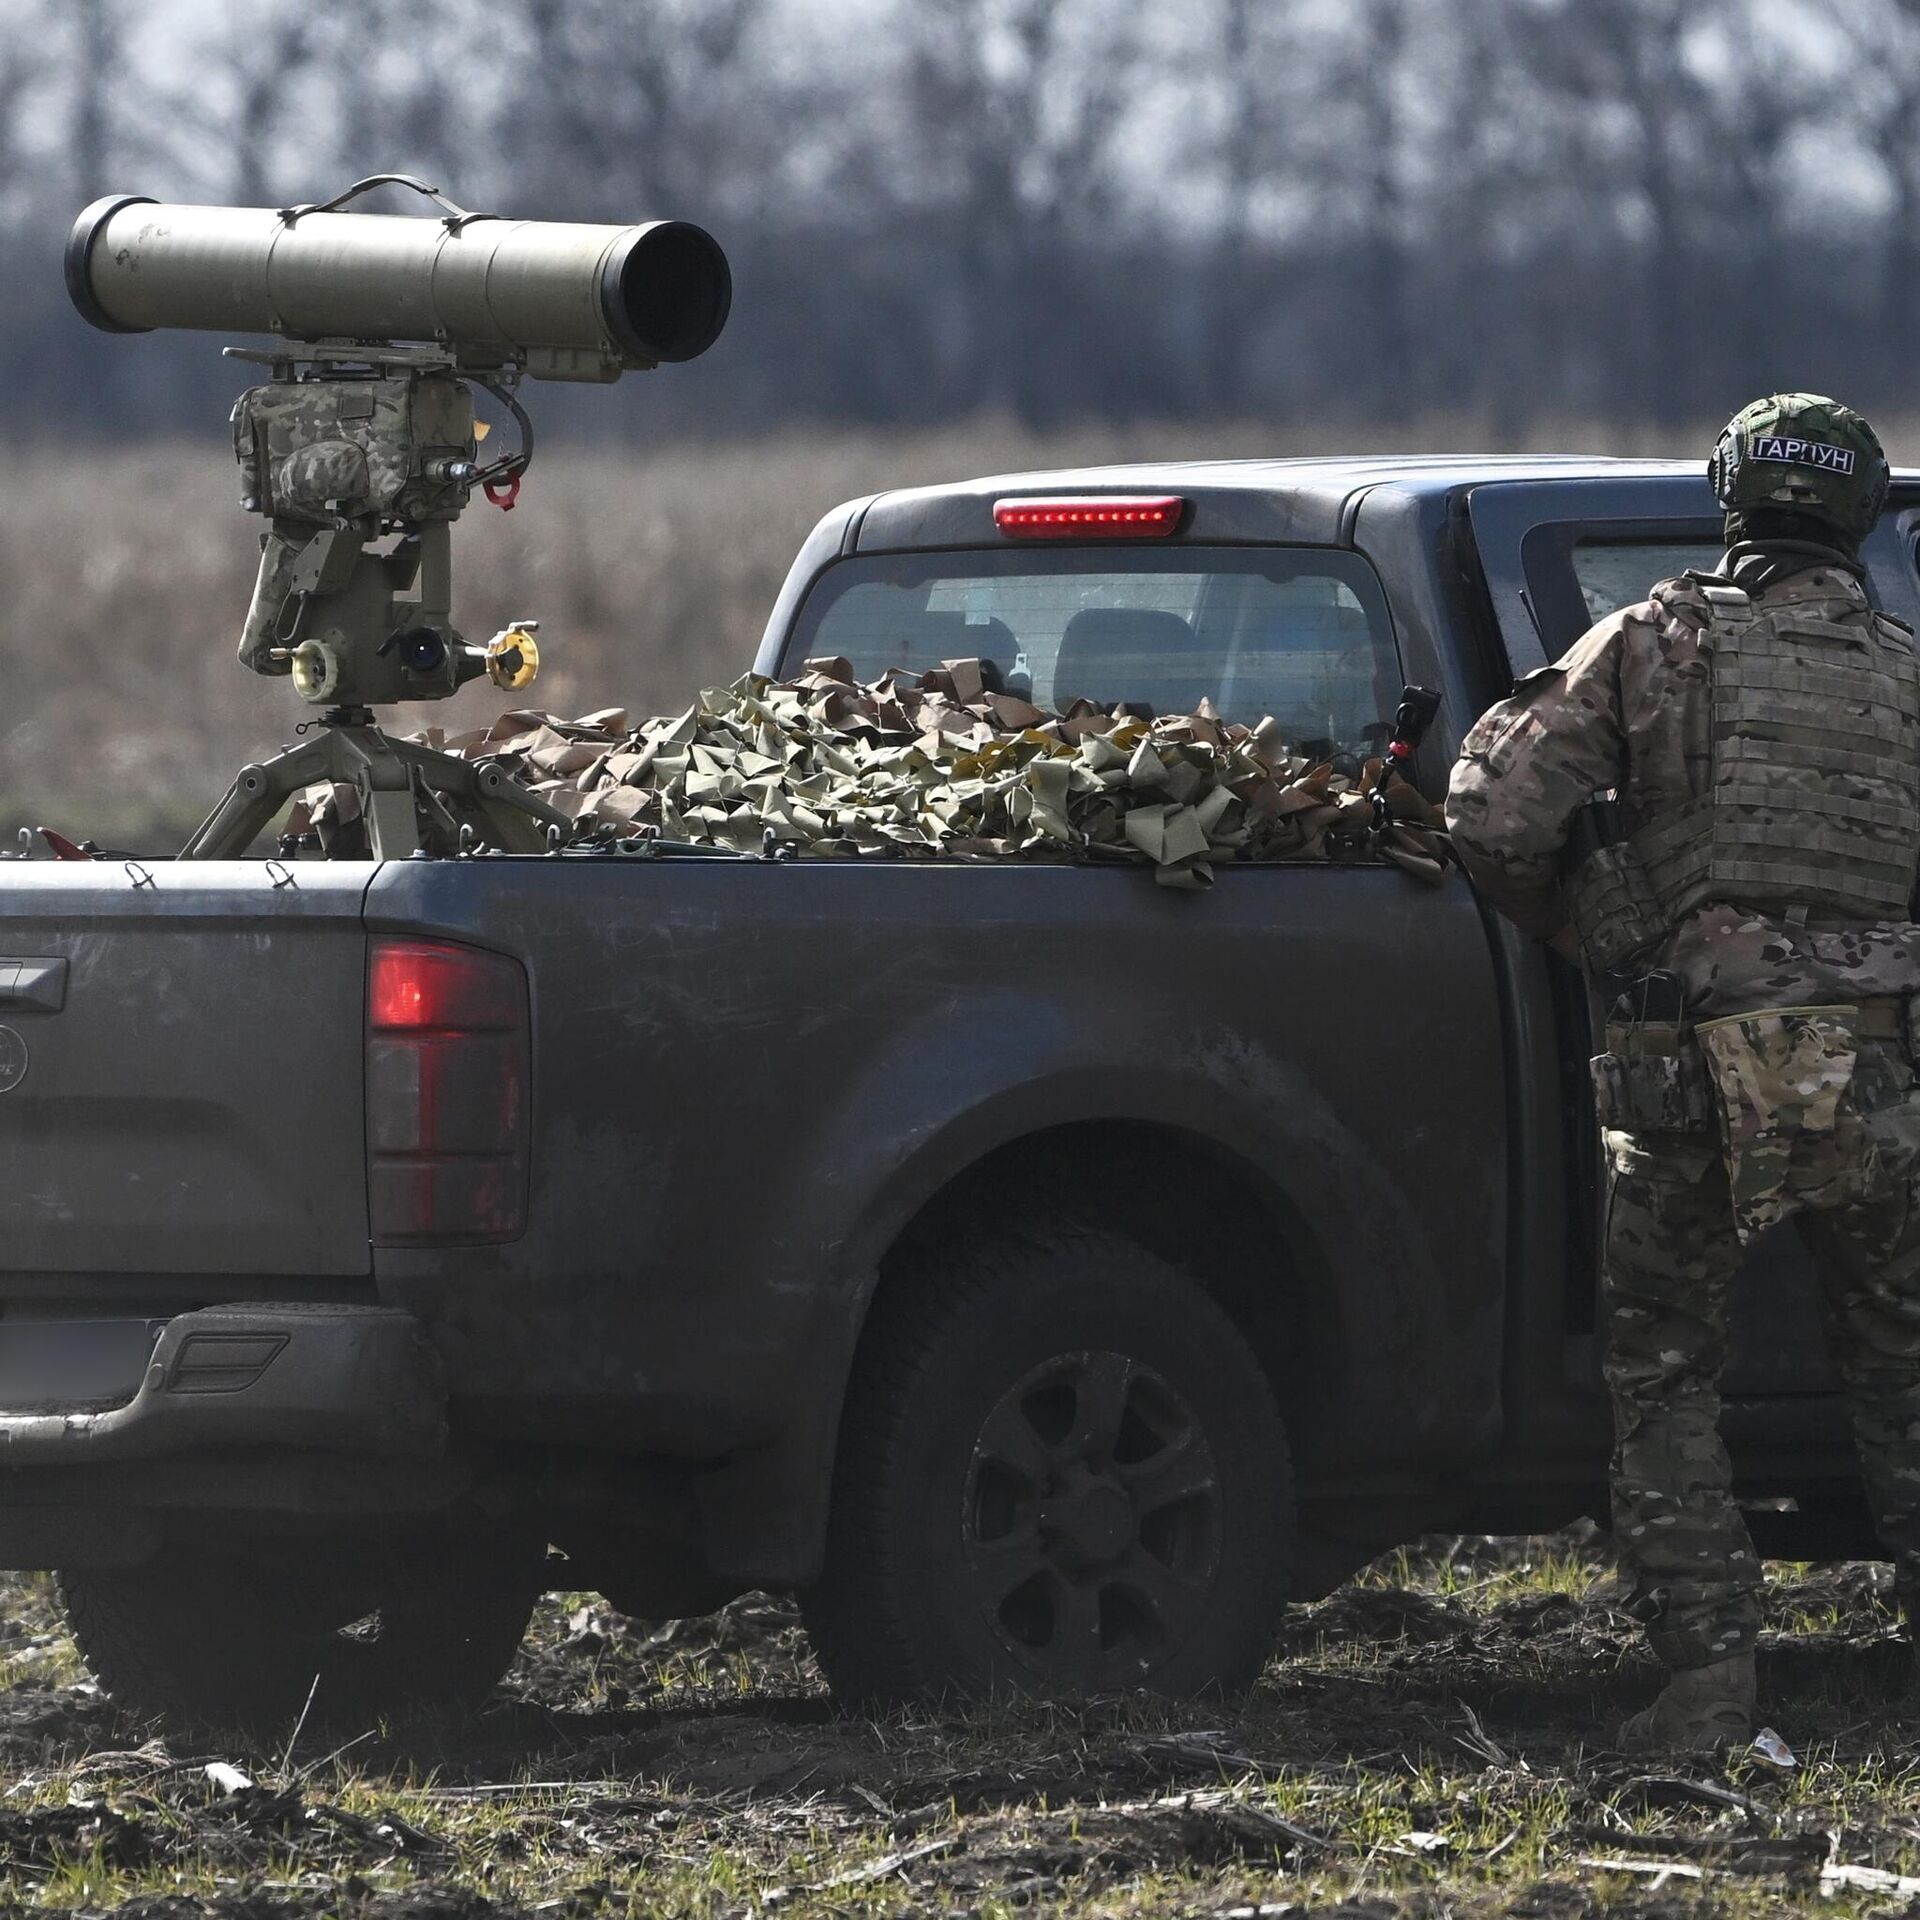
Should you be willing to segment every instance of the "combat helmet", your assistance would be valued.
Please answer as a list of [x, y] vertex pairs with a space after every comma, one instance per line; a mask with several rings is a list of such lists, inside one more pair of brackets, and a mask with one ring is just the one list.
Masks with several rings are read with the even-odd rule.
[[1784, 393], [1754, 401], [1735, 415], [1720, 435], [1708, 464], [1708, 479], [1726, 512], [1743, 515], [1762, 508], [1783, 508], [1820, 519], [1842, 531], [1850, 544], [1858, 542], [1873, 527], [1886, 501], [1890, 482], [1889, 466], [1877, 436], [1861, 414], [1829, 398], [1809, 393]]

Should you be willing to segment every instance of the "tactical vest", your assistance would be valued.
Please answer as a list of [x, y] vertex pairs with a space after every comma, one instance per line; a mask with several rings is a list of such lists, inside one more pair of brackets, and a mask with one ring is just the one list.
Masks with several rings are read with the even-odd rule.
[[1626, 860], [1594, 858], [1571, 883], [1569, 904], [1575, 926], [1619, 963], [1620, 951], [1672, 930], [1697, 907], [1717, 900], [1777, 913], [1803, 910], [1860, 922], [1909, 918], [1920, 857], [1920, 664], [1906, 629], [1879, 614], [1842, 623], [1824, 619], [1803, 603], [1761, 606], [1731, 582], [1695, 574], [1685, 577], [1709, 605], [1702, 649], [1710, 658], [1711, 758], [1708, 785], [1693, 801], [1643, 824], [1618, 850]]

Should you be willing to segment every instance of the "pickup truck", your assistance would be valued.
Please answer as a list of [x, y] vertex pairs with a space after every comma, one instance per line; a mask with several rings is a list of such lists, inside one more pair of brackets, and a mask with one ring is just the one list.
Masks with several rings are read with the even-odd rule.
[[[1384, 862], [1223, 863], [1210, 893], [1171, 893], [1129, 866], [659, 854], [645, 849], [399, 862], [11, 860], [0, 877], [0, 1568], [55, 1569], [78, 1643], [106, 1688], [136, 1709], [192, 1719], [480, 1699], [507, 1667], [538, 1591], [588, 1588], [641, 1617], [699, 1613], [755, 1587], [797, 1591], [828, 1678], [854, 1703], [1011, 1686], [1041, 1692], [1236, 1687], [1258, 1672], [1281, 1609], [1425, 1531], [1537, 1531], [1603, 1511], [1610, 1422], [1596, 1357], [1597, 1158], [1586, 1076], [1591, 1009], [1579, 975], [1496, 919], [1457, 874], [1431, 889]], [[1472, 719], [1610, 607], [1719, 552], [1719, 515], [1697, 468], [1665, 461], [1455, 457], [1171, 464], [1004, 476], [855, 500], [824, 517], [793, 564], [754, 664], [769, 676], [839, 654], [863, 677], [972, 655], [1041, 704], [1083, 696], [1185, 713], [1200, 699], [1335, 757], [1377, 747], [1404, 680], [1444, 695], [1415, 774], [1434, 797]], [[1804, 1558], [1873, 1550], [1797, 1240], [1771, 1237], [1750, 1258], [1725, 1419], [1763, 1552]], [[1866, 553], [1879, 600], [1916, 622], [1920, 473], [1902, 472]], [[1175, 501], [1144, 538], [1086, 509], [1117, 494]], [[1038, 541], [996, 502], [1077, 499]]]

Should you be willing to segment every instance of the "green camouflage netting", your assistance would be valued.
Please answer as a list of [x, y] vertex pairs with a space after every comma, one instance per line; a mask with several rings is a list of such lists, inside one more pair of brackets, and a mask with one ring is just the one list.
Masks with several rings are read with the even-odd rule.
[[[1345, 771], [1289, 753], [1270, 719], [1255, 727], [1222, 720], [1206, 701], [1191, 715], [1150, 719], [1083, 701], [1056, 715], [990, 687], [980, 660], [954, 660], [921, 675], [896, 670], [864, 687], [840, 658], [809, 661], [801, 679], [783, 683], [752, 675], [702, 695], [686, 712], [633, 725], [619, 708], [568, 721], [532, 711], [508, 712], [480, 734], [415, 736], [470, 759], [495, 759], [575, 821], [574, 841], [643, 836], [758, 853], [772, 847], [827, 857], [1146, 859], [1164, 886], [1204, 888], [1218, 859], [1390, 861], [1437, 883], [1449, 858], [1440, 809], [1396, 776], [1385, 794], [1391, 823], [1376, 842], [1368, 797], [1380, 762]], [[325, 846], [358, 808], [351, 788], [309, 793], [290, 827], [315, 826]]]

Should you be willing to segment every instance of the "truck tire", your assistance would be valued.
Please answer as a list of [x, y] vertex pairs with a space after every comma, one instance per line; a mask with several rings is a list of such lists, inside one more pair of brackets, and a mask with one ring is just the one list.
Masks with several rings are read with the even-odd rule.
[[1128, 1239], [1090, 1232], [1064, 1232], [1044, 1240], [1000, 1239], [898, 1274], [876, 1302], [861, 1344], [842, 1424], [822, 1580], [802, 1600], [815, 1651], [838, 1697], [854, 1707], [1008, 1691], [1065, 1698], [1139, 1687], [1174, 1695], [1235, 1692], [1253, 1683], [1269, 1651], [1288, 1589], [1293, 1537], [1293, 1479], [1285, 1429], [1263, 1366], [1219, 1303], [1189, 1275]]
[[421, 1711], [465, 1712], [478, 1706], [513, 1661], [531, 1613], [537, 1581], [494, 1562], [445, 1557], [356, 1564], [304, 1543], [274, 1540], [250, 1552], [173, 1550], [137, 1567], [67, 1571], [56, 1576], [61, 1603], [79, 1651], [107, 1695], [135, 1716], [174, 1723], [286, 1731], [312, 1700], [310, 1723], [332, 1725]]

